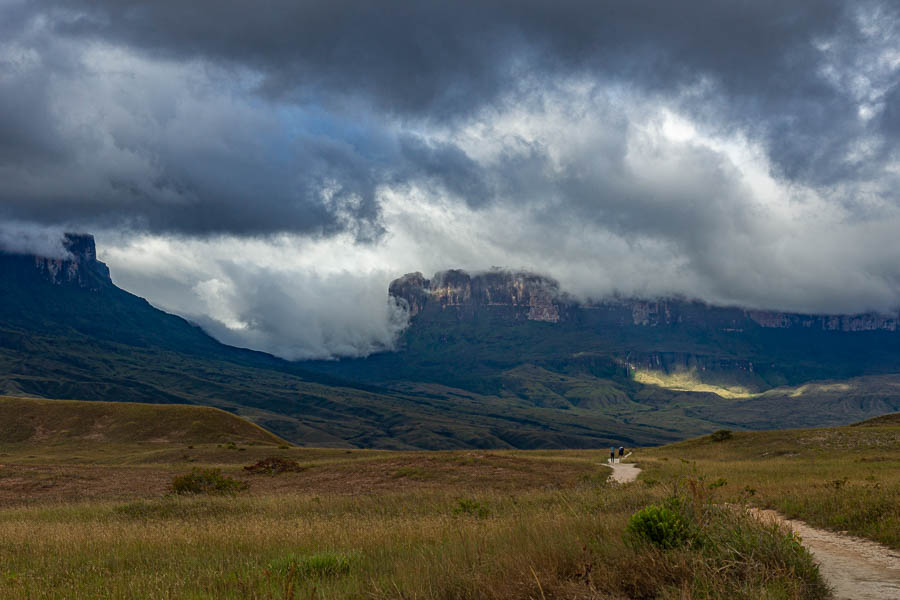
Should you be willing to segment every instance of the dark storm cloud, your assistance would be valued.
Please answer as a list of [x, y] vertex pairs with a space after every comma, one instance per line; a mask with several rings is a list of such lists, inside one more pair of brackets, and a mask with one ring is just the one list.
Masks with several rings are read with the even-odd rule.
[[213, 58], [253, 65], [269, 75], [263, 88], [283, 91], [312, 86], [374, 97], [384, 108], [405, 112], [465, 111], [506, 91], [524, 75], [585, 69], [662, 90], [693, 83], [708, 75], [734, 96], [798, 98], [827, 94], [814, 72], [821, 58], [810, 42], [853, 32], [847, 3], [833, 1], [761, 2], [724, 3], [711, 0], [677, 3], [571, 0], [552, 3], [535, 0], [500, 0], [445, 2], [412, 0], [387, 2], [272, 1], [262, 5], [238, 2], [160, 0], [154, 3], [121, 1], [75, 2], [41, 2], [59, 7], [56, 23], [57, 32], [113, 40], [166, 56]]
[[273, 96], [303, 98], [327, 97], [338, 102], [361, 97], [389, 114], [437, 119], [456, 118], [498, 101], [515, 89], [550, 86], [556, 76], [580, 73], [672, 97], [682, 95], [685, 106], [696, 114], [720, 117], [726, 128], [742, 129], [764, 142], [782, 176], [823, 184], [851, 175], [861, 167], [843, 160], [856, 139], [880, 133], [857, 119], [857, 100], [845, 85], [833, 85], [822, 75], [830, 51], [847, 67], [876, 58], [866, 54], [860, 20], [870, 14], [875, 26], [888, 27], [898, 19], [897, 5], [889, 2], [795, 1], [726, 2], [707, 0], [688, 2], [566, 0], [562, 2], [494, 0], [459, 2], [286, 1], [257, 4], [234, 2], [60, 2], [56, 31], [73, 36], [112, 40], [162, 56], [196, 57], [249, 66], [265, 74], [258, 90]]
[[[889, 188], [881, 168], [896, 152], [896, 90], [869, 66], [895, 44], [897, 5], [885, 2], [796, 1], [719, 2], [476, 0], [466, 2], [272, 1], [263, 3], [159, 0], [154, 2], [51, 0], [3, 5], [0, 24], [12, 44], [4, 50], [0, 94], [0, 173], [8, 182], [0, 191], [0, 216], [51, 223], [124, 224], [157, 232], [262, 234], [280, 231], [329, 234], [348, 230], [365, 240], [381, 233], [378, 187], [411, 183], [437, 188], [476, 206], [486, 206], [500, 194], [523, 196], [540, 189], [575, 206], [607, 197], [615, 205], [623, 190], [596, 186], [596, 178], [567, 176], [558, 180], [534, 181], [547, 167], [540, 146], [524, 164], [522, 156], [485, 168], [452, 143], [400, 132], [404, 128], [452, 127], [485, 111], [501, 110], [562, 85], [569, 78], [582, 78], [669, 103], [720, 135], [744, 134], [764, 146], [777, 176], [826, 189], [865, 180]], [[89, 69], [77, 55], [99, 42], [210, 77], [199, 84], [186, 74], [160, 78], [124, 73], [119, 66]], [[66, 99], [58, 86], [69, 78], [91, 89], [92, 77], [117, 82], [106, 96]], [[197, 115], [184, 114], [185, 96], [209, 105]], [[859, 119], [860, 103], [871, 105], [872, 119]], [[92, 119], [83, 117], [93, 103], [103, 106]], [[112, 119], [103, 103], [124, 115]], [[863, 74], [867, 89], [851, 77]], [[278, 113], [288, 107], [303, 115]]]
[[886, 131], [894, 135], [900, 136], [900, 81], [891, 88], [885, 96], [885, 109], [883, 113], [883, 120], [882, 124]]
[[483, 205], [494, 197], [495, 191], [490, 184], [488, 175], [481, 166], [458, 147], [447, 142], [429, 143], [421, 138], [413, 136], [403, 136], [399, 141], [400, 152], [407, 166], [407, 172], [400, 174], [400, 180], [411, 180], [426, 184], [433, 184], [441, 190], [445, 190], [473, 206]]

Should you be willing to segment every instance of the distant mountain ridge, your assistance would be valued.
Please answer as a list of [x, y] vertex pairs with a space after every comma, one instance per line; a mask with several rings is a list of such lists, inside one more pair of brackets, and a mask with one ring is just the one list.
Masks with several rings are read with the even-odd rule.
[[846, 424], [865, 417], [900, 410], [900, 338], [897, 315], [814, 315], [717, 306], [680, 298], [657, 299], [609, 298], [580, 303], [562, 291], [554, 279], [533, 273], [498, 270], [470, 274], [458, 269], [439, 272], [429, 279], [420, 273], [410, 273], [390, 283], [387, 294], [409, 311], [410, 320], [397, 345], [397, 351], [313, 365], [318, 369], [344, 377], [386, 386], [442, 386], [584, 414], [601, 411], [627, 423], [645, 423], [679, 432], [703, 430], [711, 421], [729, 427], [754, 429]]
[[[474, 346], [466, 352], [476, 356], [489, 356], [495, 364], [514, 364], [516, 354], [539, 364], [571, 363], [586, 360], [605, 362], [609, 374], [647, 371], [699, 373], [700, 379], [730, 373], [725, 379], [740, 380], [742, 387], [757, 391], [816, 380], [900, 372], [900, 334], [897, 330], [898, 317], [871, 313], [852, 315], [815, 315], [715, 306], [695, 300], [672, 298], [662, 299], [608, 298], [582, 303], [562, 291], [555, 279], [533, 273], [497, 269], [472, 275], [461, 270], [441, 271], [428, 280], [420, 273], [407, 274], [389, 284], [388, 294], [408, 310], [412, 318], [400, 346], [415, 347], [430, 371], [440, 362], [455, 359], [445, 354], [462, 340]], [[510, 346], [499, 354], [484, 351], [500, 339]], [[418, 356], [409, 356], [407, 362], [420, 360]]]
[[496, 269], [473, 274], [456, 269], [438, 272], [429, 280], [419, 272], [407, 274], [390, 283], [389, 294], [407, 308], [412, 317], [436, 311], [451, 311], [461, 319], [472, 319], [478, 313], [502, 307], [512, 309], [510, 315], [513, 319], [557, 323], [575, 318], [574, 312], [580, 310], [605, 313], [605, 320], [612, 324], [656, 327], [682, 324], [706, 326], [724, 331], [740, 331], [746, 327], [777, 328], [781, 329], [798, 328], [850, 332], [884, 330], [897, 331], [900, 315], [884, 315], [876, 313], [817, 315], [710, 305], [700, 301], [674, 298], [645, 299], [612, 297], [583, 303], [560, 291], [559, 283], [550, 277], [527, 272]]
[[406, 384], [385, 386], [376, 381], [345, 376], [313, 363], [292, 363], [261, 352], [223, 345], [181, 317], [164, 312], [113, 284], [106, 266], [98, 260], [92, 236], [68, 234], [63, 241], [68, 254], [49, 257], [7, 252], [0, 254], [0, 395], [65, 399], [208, 405], [238, 414], [295, 443], [312, 446], [405, 449], [596, 447], [632, 442], [659, 443], [679, 439], [679, 433], [652, 425], [627, 425], [601, 412], [582, 415], [535, 406], [531, 401], [483, 396], [463, 390], [447, 390]]
[[68, 234], [62, 242], [67, 254], [50, 257], [0, 252], [0, 394], [47, 398], [208, 405], [244, 416], [284, 438], [305, 445], [403, 449], [595, 447], [663, 443], [726, 427], [745, 429], [843, 424], [900, 410], [900, 334], [881, 323], [834, 327], [796, 315], [772, 323], [739, 309], [719, 309], [685, 301], [609, 301], [585, 306], [570, 300], [551, 279], [531, 274], [443, 272], [427, 281], [420, 273], [400, 278], [387, 291], [413, 315], [395, 350], [360, 359], [293, 363], [260, 352], [223, 345], [183, 318], [166, 313], [114, 285], [89, 235]]

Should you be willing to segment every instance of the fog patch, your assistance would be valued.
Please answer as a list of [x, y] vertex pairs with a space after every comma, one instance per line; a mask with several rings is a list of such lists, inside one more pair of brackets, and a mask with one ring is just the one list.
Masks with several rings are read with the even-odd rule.
[[25, 223], [7, 222], [0, 222], [0, 252], [11, 254], [25, 254], [57, 259], [71, 259], [72, 255], [64, 246], [64, 232], [58, 228], [44, 227]]

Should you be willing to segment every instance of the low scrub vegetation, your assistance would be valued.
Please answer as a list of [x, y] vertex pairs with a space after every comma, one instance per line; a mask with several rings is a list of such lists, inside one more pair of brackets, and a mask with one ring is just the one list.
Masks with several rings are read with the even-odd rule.
[[[252, 493], [227, 498], [245, 484], [234, 478], [272, 455], [272, 449], [249, 446], [245, 454], [214, 446], [193, 450], [205, 466], [183, 477], [191, 493], [173, 494], [171, 461], [154, 467], [145, 461], [133, 467], [54, 467], [53, 477], [70, 468], [78, 492], [112, 490], [114, 486], [90, 487], [94, 478], [132, 470], [144, 479], [156, 472], [158, 486], [133, 497], [74, 496], [64, 501], [31, 501], [0, 509], [0, 556], [7, 577], [0, 577], [1, 598], [314, 598], [464, 600], [559, 598], [606, 600], [610, 598], [824, 600], [830, 595], [801, 541], [780, 526], [755, 519], [747, 506], [772, 507], [819, 525], [852, 532], [899, 546], [900, 428], [862, 427], [798, 432], [735, 433], [726, 444], [713, 442], [709, 435], [670, 447], [635, 451], [643, 472], [635, 484], [608, 485], [604, 451], [394, 453], [292, 449], [281, 454], [308, 469], [299, 477], [254, 477]], [[42, 475], [37, 466], [25, 465], [17, 473]], [[178, 457], [185, 446], [179, 448], [151, 456]]]
[[195, 468], [188, 474], [175, 477], [172, 482], [172, 491], [178, 495], [198, 494], [233, 495], [248, 488], [249, 484], [224, 475], [220, 469], [214, 468], [207, 469]]
[[291, 472], [301, 472], [306, 469], [295, 461], [288, 459], [274, 457], [270, 457], [259, 461], [251, 465], [245, 466], [244, 470], [252, 474], [274, 475]]
[[[644, 485], [586, 487], [576, 478], [569, 488], [551, 489], [532, 483], [513, 492], [462, 487], [414, 488], [365, 495], [297, 493], [229, 498], [199, 495], [176, 496], [111, 505], [97, 502], [68, 505], [0, 510], [5, 568], [21, 575], [13, 582], [0, 582], [0, 596], [7, 598], [68, 598], [129, 597], [213, 598], [397, 598], [495, 600], [535, 598], [683, 598], [756, 599], [761, 597], [806, 600], [826, 597], [816, 571], [793, 537], [748, 518], [741, 511], [711, 508], [719, 499], [692, 499], [690, 486]], [[658, 544], [631, 538], [628, 524], [633, 515], [650, 506], [666, 506], [688, 524], [689, 537], [677, 544]], [[720, 494], [703, 486], [703, 494]], [[332, 475], [342, 476], [338, 465]]]
[[721, 442], [726, 441], [732, 439], [733, 435], [731, 431], [726, 429], [722, 429], [716, 431], [710, 435], [711, 440], [715, 442]]
[[471, 516], [483, 519], [490, 516], [490, 509], [485, 503], [472, 499], [464, 498], [458, 500], [456, 506], [453, 507], [452, 515], [459, 516]]
[[635, 543], [649, 543], [663, 549], [673, 548], [683, 546], [695, 538], [691, 525], [685, 520], [679, 512], [665, 505], [654, 505], [648, 506], [633, 514], [629, 520], [627, 528], [628, 534]]
[[846, 532], [900, 549], [900, 479], [900, 429], [887, 418], [861, 427], [784, 431], [735, 433], [727, 444], [716, 443], [707, 437], [642, 452], [643, 479], [667, 481], [686, 476], [701, 477], [710, 482], [725, 476], [737, 485], [724, 487], [722, 498], [729, 502], [751, 501], [756, 506], [775, 509], [788, 517], [801, 519], [814, 526]]
[[269, 565], [270, 570], [289, 579], [298, 578], [302, 580], [309, 579], [317, 579], [342, 576], [349, 573], [352, 565], [356, 558], [355, 554], [351, 552], [341, 552], [327, 551], [306, 555], [289, 555], [272, 561]]
[[[828, 591], [810, 554], [791, 531], [776, 524], [765, 525], [748, 512], [745, 506], [722, 503], [716, 492], [722, 486], [718, 480], [711, 485], [701, 480], [692, 478], [673, 482], [675, 492], [660, 502], [646, 506], [632, 515], [628, 522], [625, 540], [639, 555], [649, 553], [657, 558], [660, 570], [654, 577], [648, 576], [649, 587], [629, 589], [630, 594], [640, 597], [657, 595], [663, 590], [675, 591], [670, 586], [677, 581], [683, 594], [689, 591], [688, 597], [727, 598], [775, 597], [812, 599], [828, 597]], [[683, 577], [685, 572], [694, 573], [692, 578]]]

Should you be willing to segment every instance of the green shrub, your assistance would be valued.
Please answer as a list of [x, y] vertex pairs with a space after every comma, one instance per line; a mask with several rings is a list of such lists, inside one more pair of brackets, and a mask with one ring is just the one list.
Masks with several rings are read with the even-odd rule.
[[275, 457], [271, 457], [259, 461], [253, 465], [245, 466], [244, 470], [252, 474], [275, 475], [292, 472], [297, 473], [304, 471], [306, 467], [299, 465], [296, 461]]
[[465, 499], [459, 499], [457, 504], [453, 509], [453, 514], [457, 516], [465, 515], [472, 516], [479, 518], [487, 518], [490, 514], [489, 508], [483, 503], [476, 500], [463, 498]]
[[726, 429], [718, 430], [711, 434], [712, 441], [717, 442], [721, 442], [732, 439], [733, 436], [732, 431]]
[[708, 489], [713, 490], [727, 485], [727, 479], [720, 477], [713, 481], [708, 484]]
[[664, 549], [674, 548], [685, 544], [693, 538], [692, 527], [679, 512], [668, 507], [656, 505], [650, 505], [633, 514], [630, 518], [627, 527], [628, 534], [635, 540], [649, 543]]
[[269, 570], [286, 576], [304, 579], [310, 579], [332, 577], [337, 577], [349, 573], [357, 555], [351, 553], [326, 551], [308, 555], [291, 555], [274, 560], [269, 565]]
[[172, 483], [172, 489], [175, 494], [210, 494], [231, 495], [247, 489], [249, 485], [245, 482], [223, 475], [220, 469], [203, 469], [195, 468], [188, 474], [175, 477]]

